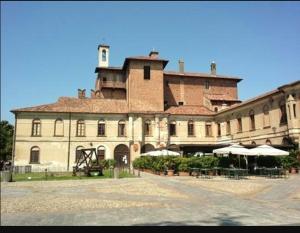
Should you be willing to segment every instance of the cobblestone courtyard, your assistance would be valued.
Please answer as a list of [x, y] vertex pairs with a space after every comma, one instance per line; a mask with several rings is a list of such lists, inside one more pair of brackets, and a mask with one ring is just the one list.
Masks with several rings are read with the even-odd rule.
[[211, 179], [205, 179], [190, 177], [163, 177], [142, 173], [140, 178], [85, 180], [18, 182], [7, 183], [1, 182], [1, 225], [131, 225], [271, 225], [300, 225], [300, 175], [293, 175], [286, 179], [251, 178], [247, 180], [230, 180], [220, 177], [215, 177]]

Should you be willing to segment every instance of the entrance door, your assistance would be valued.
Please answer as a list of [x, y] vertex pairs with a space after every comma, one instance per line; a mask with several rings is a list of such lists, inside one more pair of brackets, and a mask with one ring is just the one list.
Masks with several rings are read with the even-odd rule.
[[114, 151], [114, 159], [115, 159], [117, 163], [116, 166], [119, 167], [128, 167], [130, 163], [130, 154], [128, 146], [124, 145], [125, 144], [121, 144], [117, 146]]

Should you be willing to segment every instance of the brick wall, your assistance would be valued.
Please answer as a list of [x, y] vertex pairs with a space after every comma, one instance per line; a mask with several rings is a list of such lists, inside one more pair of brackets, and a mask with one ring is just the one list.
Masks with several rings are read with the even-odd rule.
[[[140, 61], [130, 61], [129, 66], [130, 71], [128, 78], [128, 86], [129, 90], [128, 97], [129, 107], [130, 111], [164, 111], [163, 100], [163, 71], [162, 62]], [[144, 80], [144, 66], [148, 64], [151, 68], [151, 76], [150, 80]]]

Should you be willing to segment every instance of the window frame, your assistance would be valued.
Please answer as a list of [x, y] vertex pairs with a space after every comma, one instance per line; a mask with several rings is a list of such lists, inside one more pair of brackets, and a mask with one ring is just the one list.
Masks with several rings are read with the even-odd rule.
[[144, 80], [150, 80], [151, 78], [151, 66], [150, 65], [146, 65], [145, 67], [144, 65]]
[[170, 122], [169, 125], [169, 135], [173, 137], [178, 135], [177, 134], [176, 130], [177, 132], [176, 127], [176, 121], [174, 120]]
[[212, 130], [212, 124], [210, 123], [205, 123], [205, 136], [208, 137], [213, 137]]
[[86, 129], [85, 120], [81, 119], [79, 119], [78, 121], [77, 119], [76, 130], [76, 136], [79, 137], [85, 137], [86, 135]]
[[[33, 146], [32, 148], [31, 146], [30, 153], [29, 164], [40, 164], [40, 148], [37, 146]], [[39, 149], [37, 150], [38, 152], [37, 157], [37, 161], [33, 161], [33, 152], [37, 152], [33, 149]]]
[[[62, 118], [58, 118], [55, 120], [54, 127], [54, 136], [57, 137], [63, 137], [64, 135], [64, 122]], [[61, 122], [62, 126], [61, 125], [62, 129], [62, 134], [57, 134], [57, 122], [61, 121], [59, 122]]]
[[151, 120], [146, 120], [144, 123], [144, 134], [147, 138], [148, 137], [152, 136], [152, 131]]
[[[118, 125], [118, 137], [126, 137], [126, 124], [125, 120], [119, 120]], [[123, 134], [120, 133], [123, 131]], [[124, 128], [121, 128], [122, 127]]]
[[[97, 129], [97, 136], [100, 137], [105, 137], [106, 135], [106, 123], [103, 119], [99, 119], [101, 120], [98, 120]], [[101, 132], [101, 125], [103, 128], [103, 133], [99, 133]]]
[[34, 137], [41, 137], [41, 120], [38, 118], [36, 118], [32, 120], [32, 129], [31, 136]]
[[249, 131], [255, 131], [256, 127], [255, 122], [255, 113], [253, 109], [252, 108], [249, 112]]
[[194, 121], [193, 120], [189, 120], [187, 125], [188, 127], [188, 136], [191, 137], [195, 136], [195, 128]]

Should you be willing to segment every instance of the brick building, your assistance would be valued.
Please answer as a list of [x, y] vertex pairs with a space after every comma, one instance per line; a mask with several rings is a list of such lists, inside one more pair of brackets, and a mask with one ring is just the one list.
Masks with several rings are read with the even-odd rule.
[[78, 154], [78, 149], [96, 147], [99, 158], [116, 159], [120, 165], [124, 165], [123, 156], [127, 156], [128, 165], [143, 152], [162, 147], [166, 147], [183, 153], [194, 152], [210, 152], [215, 148], [237, 142], [249, 147], [256, 145], [268, 143], [278, 147], [289, 147], [293, 144], [299, 143], [300, 127], [300, 81], [296, 81], [252, 99], [243, 102], [238, 99], [238, 92], [237, 85], [242, 79], [236, 77], [217, 74], [216, 63], [211, 63], [211, 73], [194, 73], [184, 72], [184, 61], [179, 61], [179, 71], [168, 71], [164, 70], [169, 60], [161, 59], [158, 52], [152, 50], [148, 56], [127, 57], [121, 67], [109, 67], [109, 57], [110, 47], [106, 45], [98, 45], [98, 51], [99, 63], [95, 70], [96, 75], [95, 86], [88, 97], [85, 89], [78, 89], [78, 97], [60, 97], [56, 103], [12, 110], [15, 115], [16, 134], [13, 153], [15, 165], [26, 165], [31, 164], [33, 168], [50, 167], [71, 170]]

